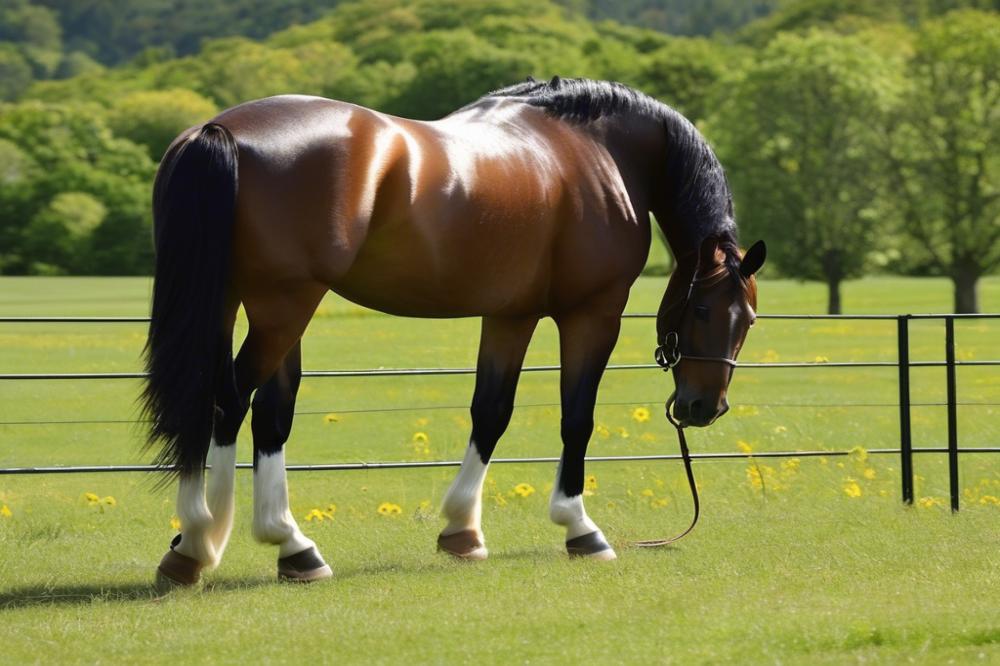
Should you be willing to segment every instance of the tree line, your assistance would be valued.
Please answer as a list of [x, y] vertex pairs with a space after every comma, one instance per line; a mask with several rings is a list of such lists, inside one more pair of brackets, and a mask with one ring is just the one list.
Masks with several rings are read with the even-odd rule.
[[[241, 101], [289, 91], [339, 98], [407, 117], [435, 119], [495, 88], [527, 77], [576, 76], [623, 81], [672, 105], [697, 123], [717, 149], [735, 191], [737, 217], [746, 238], [767, 237], [774, 267], [785, 276], [822, 280], [829, 286], [829, 311], [841, 310], [840, 283], [873, 270], [947, 276], [954, 282], [956, 311], [975, 311], [977, 280], [1000, 266], [1000, 0], [785, 0], [746, 2], [676, 0], [582, 1], [353, 0], [341, 2], [319, 18], [288, 26], [259, 39], [250, 29], [224, 37], [151, 46], [139, 39], [131, 55], [103, 54], [100, 39], [65, 26], [86, 25], [84, 7], [101, 8], [110, 3], [13, 0], [0, 17], [0, 95], [11, 100], [0, 105], [0, 273], [146, 274], [152, 266], [149, 193], [156, 163], [170, 140], [181, 130]], [[207, 31], [220, 16], [260, 4], [257, 0], [199, 3]], [[322, 4], [283, 0], [285, 5], [316, 13]], [[28, 62], [27, 82], [16, 90], [18, 61]], [[695, 20], [706, 6], [715, 6], [715, 23]], [[669, 27], [652, 19], [658, 10], [675, 22]], [[134, 5], [156, 8], [176, 3], [148, 0]], [[607, 19], [613, 17], [653, 25], [656, 30]], [[711, 36], [675, 36], [665, 30]]]

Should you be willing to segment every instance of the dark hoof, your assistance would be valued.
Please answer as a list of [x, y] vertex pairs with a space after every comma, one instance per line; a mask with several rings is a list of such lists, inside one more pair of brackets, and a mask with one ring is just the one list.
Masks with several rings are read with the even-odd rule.
[[475, 530], [465, 530], [449, 535], [439, 535], [437, 542], [438, 550], [464, 560], [485, 560], [488, 556], [488, 552]]
[[279, 580], [291, 582], [311, 582], [332, 577], [332, 570], [324, 561], [315, 547], [311, 547], [301, 552], [278, 560], [278, 576]]
[[170, 550], [163, 557], [157, 569], [156, 582], [157, 589], [164, 591], [177, 587], [188, 587], [197, 584], [200, 579], [200, 573], [203, 568], [202, 564], [194, 559]]
[[570, 557], [585, 557], [597, 560], [612, 560], [617, 559], [616, 553], [605, 539], [600, 530], [571, 539], [566, 542], [567, 551]]

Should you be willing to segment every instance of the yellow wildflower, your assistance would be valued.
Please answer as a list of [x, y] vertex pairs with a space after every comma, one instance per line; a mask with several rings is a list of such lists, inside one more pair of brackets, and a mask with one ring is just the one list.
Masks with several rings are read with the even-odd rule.
[[601, 424], [597, 424], [595, 427], [595, 431], [597, 435], [601, 436], [602, 438], [606, 438], [610, 436], [610, 431], [605, 425]]
[[753, 450], [750, 444], [742, 440], [737, 440], [737, 446], [743, 454], [751, 454]]
[[849, 450], [849, 456], [854, 460], [860, 462], [864, 462], [868, 460], [869, 455], [866, 449], [860, 446], [856, 446]]
[[526, 498], [533, 494], [535, 491], [534, 487], [527, 483], [521, 483], [517, 484], [512, 491], [517, 495], [523, 498]]
[[781, 467], [782, 471], [788, 474], [792, 474], [796, 473], [799, 469], [800, 465], [800, 460], [797, 458], [791, 458], [781, 463]]
[[324, 512], [317, 508], [313, 508], [305, 517], [306, 522], [311, 522], [315, 520], [317, 522], [322, 522], [325, 518]]
[[632, 412], [632, 418], [637, 422], [642, 423], [648, 421], [650, 418], [650, 413], [648, 409], [644, 407], [636, 407]]
[[380, 515], [387, 516], [394, 516], [402, 513], [402, 507], [396, 504], [389, 502], [384, 502], [378, 506], [377, 511]]
[[324, 416], [324, 422], [328, 424], [340, 421], [339, 420], [339, 416], [334, 413], [329, 413]]
[[419, 427], [424, 427], [428, 425], [429, 423], [429, 419], [425, 417], [420, 417], [416, 419], [415, 424]]
[[101, 503], [108, 506], [116, 506], [117, 503], [114, 497], [110, 496], [107, 496], [101, 499]]
[[651, 508], [662, 508], [667, 507], [670, 501], [669, 498], [664, 497], [651, 500], [650, 503]]
[[992, 495], [983, 495], [979, 500], [979, 504], [983, 505], [987, 505], [991, 504], [993, 505], [1000, 506], [1000, 498]]
[[865, 479], [872, 480], [876, 478], [877, 474], [876, 470], [871, 467], [866, 467], [862, 473]]
[[762, 490], [764, 486], [764, 482], [759, 468], [755, 465], [749, 465], [746, 469], [746, 473], [747, 479], [753, 489], [758, 490]]
[[626, 428], [622, 427], [618, 427], [617, 431], [620, 437], [624, 439], [629, 438], [629, 434]]
[[759, 361], [762, 363], [773, 363], [778, 362], [780, 358], [778, 353], [774, 349], [769, 349], [760, 357]]
[[946, 505], [942, 498], [932, 497], [922, 497], [917, 500], [917, 507], [928, 509], [938, 506], [942, 507]]
[[10, 518], [12, 515], [10, 508], [4, 503], [0, 508], [0, 516], [6, 518]]
[[819, 459], [820, 464], [825, 466], [829, 463], [828, 459], [824, 456], [820, 456]]
[[828, 357], [824, 356], [816, 356], [815, 358], [815, 362], [818, 363], [829, 363], [830, 361]]
[[423, 432], [417, 432], [413, 434], [412, 440], [414, 443], [425, 444], [429, 443], [429, 438], [427, 434]]
[[737, 405], [735, 409], [735, 414], [738, 416], [755, 416], [759, 414], [759, 410], [756, 406], [752, 405]]
[[493, 497], [496, 504], [501, 507], [505, 506], [508, 504], [507, 500], [502, 493], [497, 492]]
[[94, 493], [90, 492], [84, 493], [84, 498], [89, 504], [94, 505], [100, 503], [100, 497]]
[[172, 516], [170, 520], [170, 525], [172, 529], [176, 531], [180, 531], [181, 527], [181, 523], [180, 519], [176, 516]]
[[858, 483], [853, 479], [847, 478], [844, 482], [843, 490], [846, 495], [852, 498], [859, 498], [862, 494], [862, 490]]
[[595, 475], [590, 475], [585, 478], [584, 484], [584, 488], [588, 490], [594, 491], [598, 488], [598, 484], [597, 479]]
[[655, 492], [651, 489], [647, 488], [641, 491], [641, 495], [644, 497], [653, 497]]
[[776, 434], [783, 434], [787, 432], [787, 427], [783, 425], [778, 425], [774, 427], [773, 432]]

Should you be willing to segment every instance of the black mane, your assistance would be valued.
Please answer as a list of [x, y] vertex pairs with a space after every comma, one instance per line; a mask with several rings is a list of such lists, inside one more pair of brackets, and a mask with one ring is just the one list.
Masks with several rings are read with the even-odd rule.
[[529, 77], [526, 81], [493, 91], [478, 101], [499, 98], [517, 98], [527, 104], [544, 109], [550, 115], [571, 122], [585, 124], [610, 116], [639, 115], [661, 121], [668, 136], [667, 180], [663, 187], [668, 187], [674, 201], [672, 214], [679, 222], [691, 225], [694, 239], [699, 243], [706, 238], [717, 238], [731, 262], [739, 258], [731, 192], [723, 168], [706, 140], [693, 124], [674, 109], [631, 87], [615, 82], [555, 77], [547, 82], [537, 81]]

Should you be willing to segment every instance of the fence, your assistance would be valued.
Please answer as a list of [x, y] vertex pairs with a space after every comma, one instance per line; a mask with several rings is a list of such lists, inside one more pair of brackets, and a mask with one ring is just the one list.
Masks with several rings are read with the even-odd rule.
[[[815, 315], [759, 314], [760, 320], [875, 320], [896, 322], [897, 361], [738, 363], [741, 369], [761, 370], [781, 368], [839, 368], [898, 367], [899, 413], [899, 448], [869, 448], [871, 454], [900, 455], [902, 501], [911, 505], [914, 500], [913, 454], [918, 453], [946, 453], [948, 458], [950, 504], [952, 511], [959, 511], [960, 493], [958, 464], [960, 453], [1000, 453], [1000, 447], [960, 448], [958, 436], [957, 391], [956, 369], [961, 366], [1000, 366], [1000, 360], [957, 361], [955, 351], [955, 320], [1000, 319], [998, 314]], [[912, 444], [910, 370], [918, 367], [944, 367], [946, 372], [946, 401], [942, 405], [947, 409], [947, 446], [914, 448]], [[909, 325], [914, 320], [945, 321], [944, 361], [914, 361], [910, 360]], [[475, 374], [475, 368], [381, 368], [377, 369], [303, 371], [303, 377], [360, 377], [466, 375]], [[419, 468], [460, 466], [461, 461], [404, 461], [400, 462], [364, 462], [289, 466], [288, 471], [310, 471]], [[0, 469], [0, 475], [31, 474], [124, 472], [150, 472], [160, 469], [149, 465], [107, 465], [101, 466], [17, 467]], [[0, 381], [142, 379], [145, 373], [13, 373], [0, 374]], [[0, 324], [27, 323], [149, 323], [146, 317], [0, 317]], [[787, 451], [744, 453], [712, 453], [692, 454], [691, 458], [699, 460], [782, 457], [847, 456], [849, 451]], [[619, 462], [649, 460], [678, 460], [680, 455], [593, 456], [587, 458], [587, 462]], [[532, 458], [497, 458], [492, 463], [526, 463], [557, 462], [559, 458], [536, 457]], [[608, 365], [609, 371], [660, 369], [656, 363]], [[559, 365], [524, 366], [523, 372], [549, 372], [559, 370]], [[624, 314], [623, 318], [654, 318], [655, 314]], [[237, 468], [250, 468], [250, 464], [239, 464]]]

